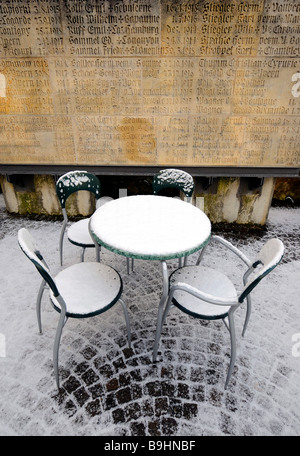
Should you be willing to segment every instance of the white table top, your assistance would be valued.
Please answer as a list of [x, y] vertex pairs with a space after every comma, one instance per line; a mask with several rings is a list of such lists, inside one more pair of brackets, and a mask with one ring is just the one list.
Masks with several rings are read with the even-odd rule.
[[154, 195], [140, 195], [116, 199], [100, 207], [91, 218], [90, 228], [93, 235], [99, 244], [116, 253], [133, 258], [156, 260], [164, 260], [186, 256], [198, 250], [207, 243], [211, 232], [211, 225], [209, 219], [202, 211], [191, 204], [174, 198]]

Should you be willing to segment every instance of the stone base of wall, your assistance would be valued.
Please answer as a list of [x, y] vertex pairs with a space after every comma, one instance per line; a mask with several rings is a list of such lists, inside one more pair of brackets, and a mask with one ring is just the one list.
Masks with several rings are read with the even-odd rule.
[[224, 222], [229, 223], [265, 225], [267, 219], [269, 210], [272, 200], [275, 182], [274, 178], [230, 178], [220, 177], [222, 178], [196, 178], [196, 182], [194, 196], [194, 201], [197, 206], [205, 212], [210, 219], [212, 223], [219, 223]]
[[[214, 178], [195, 177], [195, 190], [193, 198], [193, 203], [205, 212], [213, 223], [225, 222], [229, 223], [265, 225], [269, 210], [272, 200], [275, 182], [275, 178], [227, 178], [223, 177]], [[51, 216], [61, 215], [61, 208], [56, 194], [54, 177], [47, 175], [37, 175], [20, 178], [16, 175], [9, 183], [5, 176], [0, 176], [1, 187], [3, 192], [7, 210], [11, 213], [25, 214], [37, 214]], [[81, 191], [69, 198], [67, 202], [67, 211], [70, 216], [88, 216], [95, 210], [95, 199], [89, 192]], [[129, 195], [139, 193], [139, 186], [135, 183], [126, 182], [128, 188], [112, 188], [118, 186], [118, 178], [112, 178], [111, 195], [105, 188], [105, 196], [126, 195], [127, 191]], [[147, 185], [143, 187], [140, 193], [152, 193], [151, 179], [147, 179]], [[124, 181], [120, 178], [119, 186], [124, 187]], [[141, 181], [145, 181], [144, 176]]]
[[[61, 215], [62, 213], [60, 204], [56, 194], [56, 187], [54, 177], [49, 175], [34, 175], [23, 178], [18, 181], [18, 175], [14, 181], [9, 183], [5, 176], [0, 176], [1, 187], [3, 192], [7, 211], [11, 213], [17, 213], [21, 215], [38, 214], [40, 215], [53, 216]], [[95, 198], [90, 192], [84, 191], [80, 191], [70, 196], [67, 201], [66, 208], [69, 216], [89, 216], [95, 209]]]
[[283, 178], [277, 178], [274, 191], [273, 198], [277, 203], [284, 203], [299, 206], [300, 204], [300, 178], [291, 178], [287, 179]]

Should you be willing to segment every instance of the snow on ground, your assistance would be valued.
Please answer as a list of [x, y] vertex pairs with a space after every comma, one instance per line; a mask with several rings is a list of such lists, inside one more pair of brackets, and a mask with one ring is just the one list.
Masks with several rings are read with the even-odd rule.
[[[126, 275], [126, 259], [102, 249], [102, 261], [118, 269], [124, 280], [124, 299], [128, 306], [132, 326], [133, 342], [131, 351], [126, 346], [126, 330], [120, 303], [104, 314], [88, 320], [69, 320], [63, 332], [59, 361], [62, 390], [57, 393], [52, 365], [52, 349], [58, 316], [49, 303], [47, 293], [43, 298], [43, 335], [38, 334], [35, 306], [40, 277], [32, 265], [20, 250], [17, 241], [17, 230], [24, 225], [33, 234], [53, 274], [60, 270], [58, 244], [61, 222], [32, 220], [8, 215], [5, 210], [2, 195], [0, 195], [0, 299], [0, 435], [30, 436], [35, 435], [68, 436], [77, 435], [131, 436], [272, 435], [300, 435], [300, 264], [299, 233], [300, 209], [271, 207], [267, 230], [248, 234], [233, 232], [221, 233], [251, 258], [270, 237], [277, 236], [284, 242], [286, 250], [283, 262], [254, 290], [252, 315], [245, 337], [240, 337], [245, 313], [244, 308], [238, 309], [236, 317], [237, 339], [237, 361], [228, 389], [224, 391], [230, 349], [228, 333], [224, 325], [218, 322], [199, 322], [172, 308], [164, 326], [160, 349], [163, 361], [153, 365], [151, 359], [161, 281], [159, 262], [135, 261], [134, 274]], [[242, 272], [242, 265], [216, 245], [205, 257], [205, 264], [225, 270], [230, 275]], [[80, 260], [80, 250], [66, 241], [64, 245], [65, 267]], [[86, 259], [94, 261], [94, 250], [88, 250]], [[169, 261], [170, 270], [174, 269], [177, 263]], [[189, 261], [197, 259], [194, 254]]]

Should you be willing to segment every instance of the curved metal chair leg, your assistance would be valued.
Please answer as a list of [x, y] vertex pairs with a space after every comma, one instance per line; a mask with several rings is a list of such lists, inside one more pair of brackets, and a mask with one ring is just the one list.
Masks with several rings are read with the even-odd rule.
[[67, 221], [64, 221], [63, 224], [60, 235], [59, 245], [60, 257], [60, 263], [62, 267], [63, 261], [63, 243], [65, 231], [67, 223]]
[[162, 324], [161, 323], [163, 319], [163, 307], [164, 301], [162, 298], [159, 305], [157, 320], [157, 326], [156, 331], [154, 344], [153, 351], [153, 362], [157, 362], [158, 347], [161, 335], [162, 328]]
[[228, 317], [224, 317], [226, 318], [222, 319], [223, 322], [228, 331], [230, 332], [229, 322], [228, 321]]
[[[167, 302], [164, 312], [162, 314], [163, 308], [163, 306], [161, 306], [161, 315], [162, 313], [161, 319], [161, 323], [159, 327], [157, 327], [156, 335], [154, 344], [153, 353], [153, 362], [155, 362], [157, 358], [158, 349], [159, 343], [161, 336], [162, 329], [167, 316], [169, 310], [172, 304], [172, 299], [169, 299]], [[159, 319], [161, 317], [158, 317], [158, 321]]]
[[209, 244], [205, 244], [207, 245], [203, 247], [199, 256], [197, 260], [196, 265], [198, 266], [202, 260], [205, 252]]
[[84, 262], [84, 257], [86, 248], [84, 246], [82, 249], [81, 260], [81, 262]]
[[38, 320], [39, 333], [42, 334], [42, 330], [41, 315], [41, 302], [44, 290], [46, 286], [46, 281], [43, 279], [40, 286], [37, 298], [36, 305], [37, 320]]
[[247, 307], [245, 320], [242, 333], [242, 337], [244, 337], [247, 327], [250, 318], [251, 312], [251, 298], [248, 294], [247, 299]]
[[122, 305], [125, 318], [127, 328], [128, 342], [129, 348], [131, 348], [131, 331], [130, 322], [127, 309], [125, 302], [121, 299], [119, 299]]
[[228, 319], [229, 323], [229, 327], [231, 343], [231, 356], [230, 363], [229, 367], [225, 384], [225, 389], [227, 389], [228, 384], [235, 364], [236, 356], [236, 345], [235, 328], [234, 324], [233, 315], [229, 312]]
[[66, 314], [62, 312], [60, 315], [60, 317], [57, 328], [54, 345], [53, 350], [53, 358], [54, 372], [57, 386], [58, 390], [60, 388], [59, 381], [58, 359], [59, 357], [59, 347], [63, 328], [66, 323], [68, 318], [64, 315]]

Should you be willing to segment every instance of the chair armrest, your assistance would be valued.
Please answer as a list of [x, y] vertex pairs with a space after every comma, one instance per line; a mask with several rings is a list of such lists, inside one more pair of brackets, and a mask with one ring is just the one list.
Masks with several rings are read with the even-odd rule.
[[[217, 235], [213, 235], [211, 236], [211, 240], [210, 242], [213, 240], [220, 243], [229, 249], [241, 259], [248, 267], [248, 268], [252, 266], [252, 262], [247, 256], [231, 243], [228, 241]], [[199, 265], [201, 261], [206, 249], [210, 243], [209, 242], [203, 249], [200, 255], [196, 264]]]
[[218, 305], [229, 306], [236, 306], [240, 304], [236, 295], [231, 298], [226, 298], [212, 295], [204, 292], [192, 286], [182, 282], [178, 282], [170, 288], [169, 300], [172, 300], [176, 291], [181, 290], [179, 291], [184, 291], [196, 297], [212, 304]]

